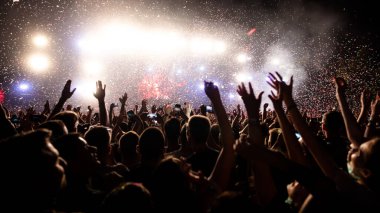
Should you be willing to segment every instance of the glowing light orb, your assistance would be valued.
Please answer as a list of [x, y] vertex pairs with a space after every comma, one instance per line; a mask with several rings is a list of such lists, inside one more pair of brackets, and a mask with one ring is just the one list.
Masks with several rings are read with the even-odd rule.
[[34, 54], [30, 56], [28, 60], [28, 64], [32, 71], [39, 72], [46, 71], [49, 67], [50, 63], [49, 59], [46, 55], [40, 54]]
[[19, 86], [19, 88], [21, 91], [25, 91], [29, 89], [29, 85], [25, 83], [21, 83]]
[[48, 40], [46, 36], [42, 35], [38, 35], [34, 37], [33, 40], [33, 44], [37, 47], [42, 48], [47, 46], [48, 44]]
[[86, 72], [88, 74], [96, 74], [100, 73], [103, 69], [102, 63], [101, 65], [99, 62], [93, 61], [88, 61], [83, 64], [83, 68], [84, 72]]

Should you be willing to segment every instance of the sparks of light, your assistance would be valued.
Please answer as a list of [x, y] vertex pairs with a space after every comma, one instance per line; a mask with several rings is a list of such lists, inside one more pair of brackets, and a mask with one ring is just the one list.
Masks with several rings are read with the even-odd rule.
[[48, 40], [46, 36], [42, 35], [36, 35], [33, 39], [33, 44], [37, 47], [42, 48], [47, 46], [48, 44]]
[[199, 86], [199, 89], [203, 90], [205, 87], [204, 88], [204, 83], [200, 83], [202, 84], [199, 84], [198, 88]]
[[50, 63], [49, 59], [46, 55], [37, 53], [39, 54], [34, 54], [30, 56], [29, 56], [28, 60], [28, 64], [32, 71], [37, 72], [41, 72], [46, 71], [49, 67]]
[[229, 93], [229, 96], [227, 96], [231, 99], [235, 98], [235, 95], [233, 93]]

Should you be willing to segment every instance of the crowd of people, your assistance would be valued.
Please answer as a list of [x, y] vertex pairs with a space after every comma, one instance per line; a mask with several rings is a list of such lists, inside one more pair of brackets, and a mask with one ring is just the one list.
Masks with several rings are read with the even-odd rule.
[[361, 111], [356, 117], [349, 107], [346, 95], [347, 84], [342, 77], [335, 77], [330, 87], [334, 87], [338, 109], [327, 111], [320, 119], [310, 118], [299, 108], [306, 103], [297, 103], [293, 96], [293, 77], [286, 83], [278, 72], [269, 74], [268, 83], [273, 89], [269, 96], [273, 109], [269, 110], [268, 103], [262, 103], [263, 92], [253, 90], [252, 83], [237, 85], [237, 94], [241, 96], [245, 107], [238, 105], [231, 111], [224, 106], [217, 86], [212, 82], [204, 81], [204, 90], [212, 105], [212, 112], [205, 105], [193, 106], [190, 101], [180, 106], [170, 104], [160, 107], [143, 99], [140, 105], [130, 105], [127, 91], [120, 95], [120, 112], [116, 115], [114, 102], [107, 108], [105, 103], [106, 87], [101, 81], [97, 81], [94, 96], [98, 101], [97, 112], [92, 105], [83, 110], [66, 103], [75, 93], [70, 80], [65, 83], [59, 100], [52, 109], [47, 100], [41, 113], [32, 108], [15, 111], [6, 102], [0, 105], [0, 189], [1, 196], [0, 211], [57, 212], [209, 212], [213, 213], [230, 212], [294, 212], [351, 211], [380, 212], [380, 94], [371, 95], [366, 91], [362, 92], [360, 101]]

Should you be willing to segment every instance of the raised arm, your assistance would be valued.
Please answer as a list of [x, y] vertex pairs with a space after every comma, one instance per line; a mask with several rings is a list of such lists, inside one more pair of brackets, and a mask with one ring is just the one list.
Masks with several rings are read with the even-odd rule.
[[208, 97], [213, 105], [214, 111], [219, 124], [221, 136], [222, 149], [212, 172], [209, 178], [211, 180], [218, 184], [221, 189], [224, 190], [227, 188], [230, 179], [230, 175], [235, 164], [234, 159], [234, 152], [233, 148], [234, 140], [232, 129], [229, 123], [227, 114], [223, 105], [220, 95], [218, 87], [211, 82], [205, 81], [205, 92]]
[[3, 139], [14, 135], [18, 133], [17, 132], [15, 128], [11, 122], [8, 118], [6, 111], [2, 104], [0, 104], [0, 139]]
[[48, 118], [49, 121], [54, 115], [55, 115], [60, 112], [63, 107], [65, 102], [70, 98], [71, 98], [74, 93], [76, 89], [75, 87], [71, 92], [71, 80], [67, 80], [67, 81], [62, 91], [61, 96], [58, 102], [55, 106]]
[[371, 103], [371, 112], [369, 120], [367, 126], [366, 124], [366, 128], [364, 136], [366, 138], [370, 138], [374, 136], [375, 136], [376, 128], [376, 123], [379, 119], [380, 111], [380, 95], [378, 91], [377, 94], [375, 98]]
[[101, 125], [106, 126], [107, 124], [107, 115], [105, 103], [105, 92], [106, 86], [105, 84], [103, 89], [103, 87], [102, 80], [101, 82], [100, 80], [96, 82], [96, 92], [94, 93], [94, 97], [97, 98], [99, 106], [99, 110], [100, 122]]
[[279, 89], [287, 108], [287, 112], [291, 117], [294, 126], [302, 136], [304, 142], [315, 160], [325, 175], [333, 179], [336, 177], [336, 173], [339, 169], [333, 159], [322, 146], [317, 139], [301, 114], [297, 107], [292, 95], [293, 85], [293, 75], [290, 80], [290, 84], [286, 84], [282, 79], [281, 75], [277, 74], [280, 78], [280, 80], [274, 79], [279, 85]]
[[370, 92], [366, 89], [362, 91], [360, 99], [361, 107], [360, 113], [357, 119], [357, 123], [361, 126], [359, 127], [363, 127], [365, 124], [369, 109], [370, 109], [371, 101], [370, 96]]
[[360, 127], [355, 118], [352, 112], [349, 108], [346, 98], [345, 92], [347, 85], [346, 81], [342, 78], [341, 77], [337, 77], [333, 79], [335, 84], [336, 90], [336, 96], [339, 106], [340, 110], [342, 114], [346, 129], [347, 136], [353, 146], [354, 145], [355, 147], [359, 147], [360, 145], [363, 141], [363, 134]]
[[[289, 158], [305, 166], [309, 165], [307, 160], [297, 139], [295, 135], [295, 131], [293, 127], [289, 121], [282, 106], [283, 95], [280, 91], [280, 87], [279, 82], [273, 74], [269, 74], [270, 83], [268, 80], [268, 84], [278, 92], [276, 96], [272, 91], [272, 94], [268, 96], [272, 102], [274, 109], [276, 112], [278, 121], [282, 130], [284, 140]], [[278, 75], [278, 76], [282, 82], [282, 77]]]
[[[249, 139], [250, 143], [255, 144], [259, 146], [264, 147], [265, 139], [261, 129], [260, 120], [260, 108], [263, 91], [262, 93], [261, 91], [256, 99], [251, 83], [249, 83], [249, 93], [247, 90], [243, 82], [242, 84], [238, 86], [237, 92], [241, 97], [243, 101], [246, 108], [247, 113], [249, 122], [248, 123]], [[255, 180], [255, 184], [260, 203], [261, 205], [265, 206], [272, 202], [277, 195], [277, 191], [272, 175], [271, 171], [267, 163], [259, 162], [254, 162], [253, 165]]]

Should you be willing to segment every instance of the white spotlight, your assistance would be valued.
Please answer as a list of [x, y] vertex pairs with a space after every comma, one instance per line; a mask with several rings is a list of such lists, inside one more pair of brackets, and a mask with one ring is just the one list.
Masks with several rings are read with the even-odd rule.
[[95, 61], [87, 61], [89, 62], [85, 62], [83, 66], [83, 69], [86, 73], [91, 74], [97, 74], [103, 70], [103, 66], [99, 63]]
[[46, 36], [42, 35], [38, 35], [34, 37], [33, 40], [33, 44], [37, 47], [38, 47], [42, 48], [47, 46], [48, 44], [48, 40]]
[[249, 57], [244, 53], [240, 53], [237, 57], [237, 61], [240, 63], [244, 63], [252, 59]]
[[279, 65], [281, 62], [280, 58], [276, 57], [273, 57], [271, 60], [271, 64], [274, 65]]
[[28, 60], [28, 64], [32, 70], [33, 71], [38, 72], [45, 71], [49, 66], [50, 65], [49, 60], [47, 56], [42, 54], [33, 54], [35, 55], [31, 55]]

